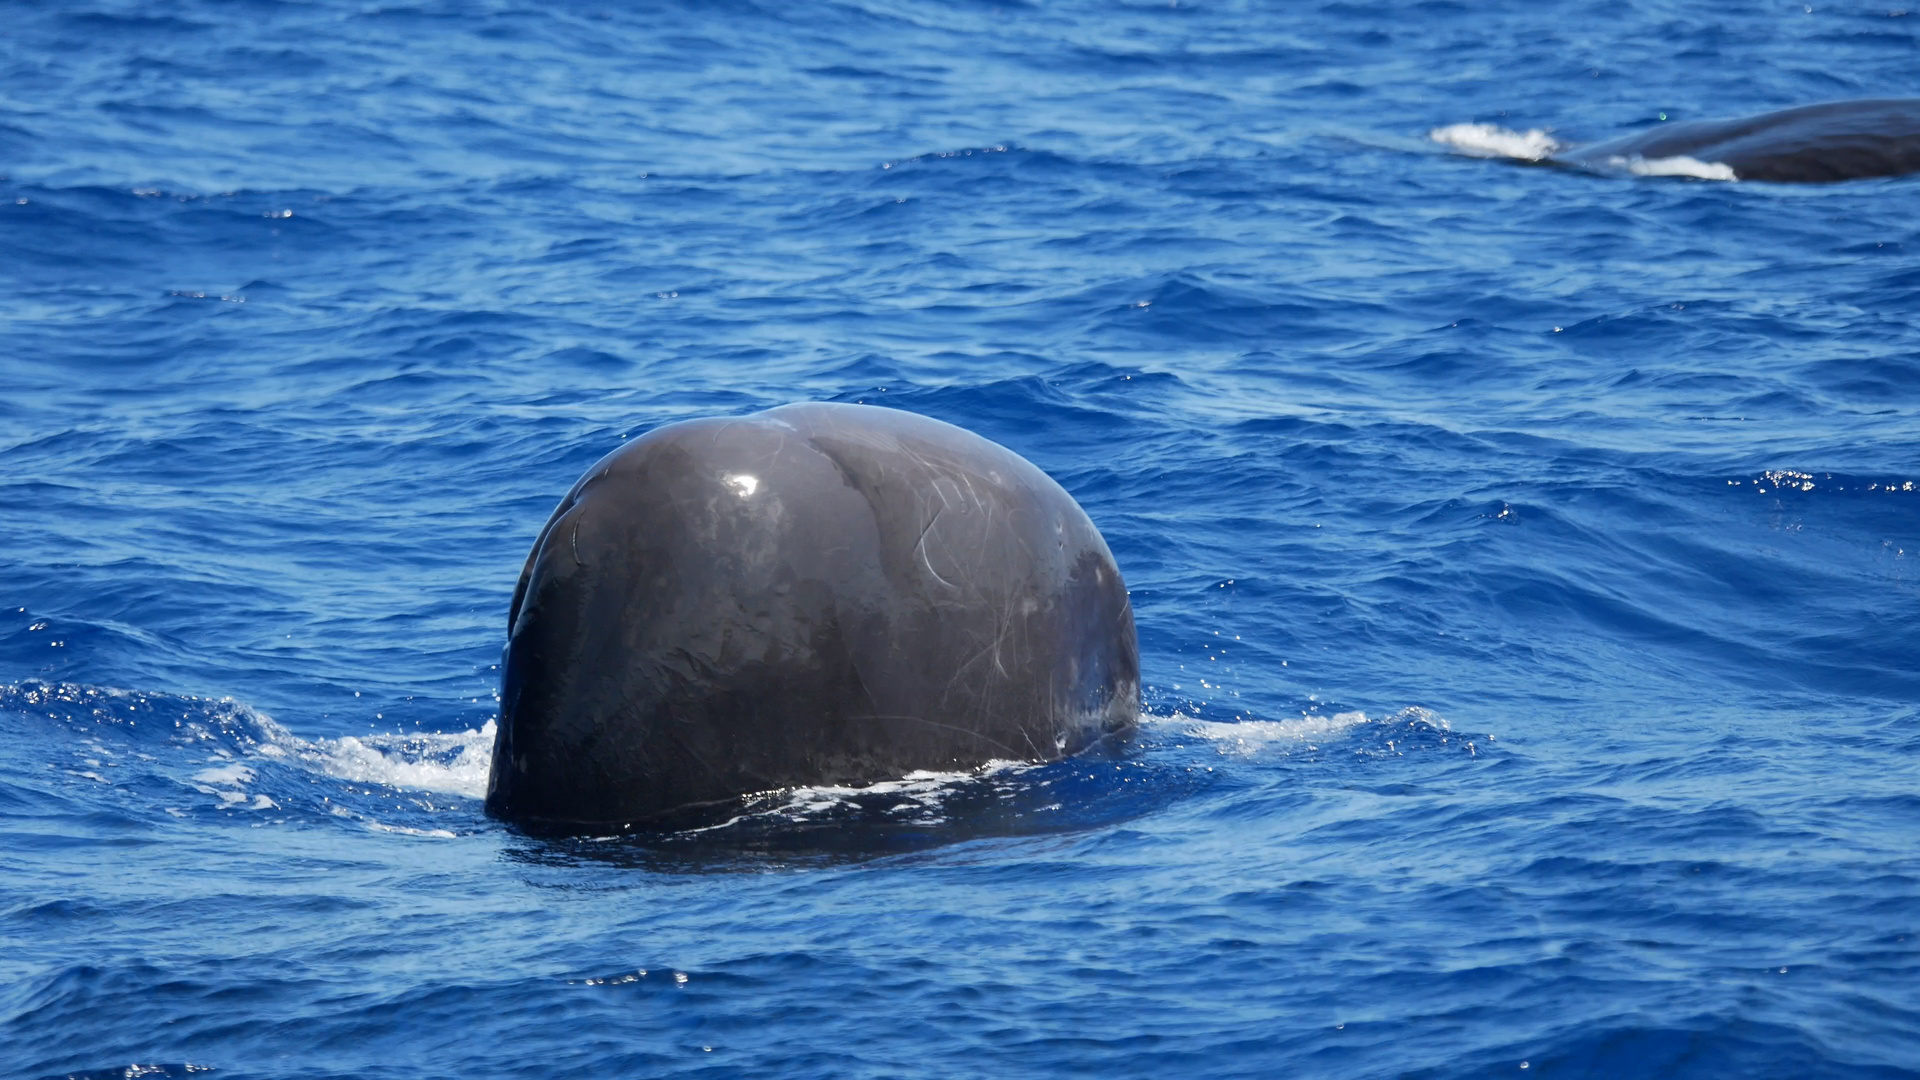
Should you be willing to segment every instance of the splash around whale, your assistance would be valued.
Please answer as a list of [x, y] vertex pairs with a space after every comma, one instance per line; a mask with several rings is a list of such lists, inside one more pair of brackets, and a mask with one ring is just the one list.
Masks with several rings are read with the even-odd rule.
[[645, 828], [699, 807], [725, 806], [745, 794], [806, 785], [867, 783], [923, 770], [963, 770], [997, 760], [1053, 761], [1132, 730], [1140, 712], [1137, 640], [1128, 594], [1108, 546], [1080, 506], [1042, 470], [988, 439], [927, 417], [873, 406], [806, 403], [739, 418], [692, 420], [657, 428], [600, 460], [568, 492], [534, 543], [511, 604], [500, 715], [486, 798], [487, 812], [526, 826], [567, 831]]
[[1689, 177], [1708, 180], [1819, 183], [1907, 175], [1920, 171], [1920, 99], [1879, 99], [1823, 103], [1738, 119], [1663, 123], [1644, 131], [1591, 145], [1566, 145], [1541, 129], [1518, 133], [1487, 124], [1455, 124], [1433, 130], [1429, 138], [1465, 154], [1571, 167], [1604, 174]]

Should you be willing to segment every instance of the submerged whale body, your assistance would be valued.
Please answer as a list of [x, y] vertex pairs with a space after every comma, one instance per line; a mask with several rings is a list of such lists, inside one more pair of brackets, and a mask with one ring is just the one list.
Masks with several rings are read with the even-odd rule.
[[1514, 133], [1483, 125], [1461, 124], [1435, 130], [1431, 137], [1475, 155], [1511, 157], [1602, 172], [1690, 176], [1706, 179], [1817, 183], [1906, 175], [1920, 171], [1920, 99], [1886, 99], [1835, 102], [1794, 108], [1747, 118], [1662, 124], [1640, 133], [1596, 144], [1567, 148], [1542, 132]]
[[1079, 505], [1052, 479], [1013, 452], [953, 425], [884, 407], [796, 404], [741, 418], [693, 420], [660, 427], [600, 460], [561, 501], [534, 545], [513, 597], [486, 811], [521, 824], [568, 829], [637, 826], [679, 810], [782, 787], [876, 781], [920, 770], [960, 770], [998, 759], [1051, 761], [1133, 728], [1138, 716], [1138, 648], [1128, 594], [1107, 545]]

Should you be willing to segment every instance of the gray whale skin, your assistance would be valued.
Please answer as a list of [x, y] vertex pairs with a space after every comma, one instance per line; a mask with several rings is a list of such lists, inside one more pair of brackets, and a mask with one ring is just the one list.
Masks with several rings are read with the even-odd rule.
[[1128, 594], [1109, 548], [1082, 508], [1046, 474], [1003, 446], [941, 421], [876, 406], [802, 403], [739, 418], [689, 420], [655, 429], [600, 460], [565, 496], [534, 543], [511, 604], [498, 725], [485, 810], [522, 826], [563, 831], [642, 828], [751, 793], [798, 785], [862, 783], [924, 770], [959, 770], [999, 759], [1046, 761], [1073, 754], [1134, 728], [1139, 707], [1137, 639]]
[[1602, 168], [1614, 161], [1689, 157], [1705, 163], [1727, 165], [1739, 180], [1815, 183], [1904, 175], [1920, 171], [1920, 99], [1886, 99], [1833, 102], [1795, 108], [1742, 119], [1662, 124], [1646, 132], [1557, 154], [1550, 160], [1583, 167]]

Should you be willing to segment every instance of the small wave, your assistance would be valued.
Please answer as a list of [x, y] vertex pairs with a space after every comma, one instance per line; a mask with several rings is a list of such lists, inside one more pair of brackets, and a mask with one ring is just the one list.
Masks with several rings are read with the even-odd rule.
[[1430, 139], [1466, 155], [1478, 157], [1541, 161], [1564, 146], [1541, 128], [1518, 132], [1483, 123], [1458, 123], [1434, 129], [1428, 133]]
[[[491, 720], [479, 729], [453, 733], [399, 733], [307, 739], [294, 734], [265, 713], [224, 698], [209, 710], [209, 718], [231, 733], [243, 735], [237, 748], [260, 757], [284, 761], [344, 781], [478, 798], [485, 795], [496, 725]], [[229, 787], [240, 788], [252, 779], [252, 771], [243, 766], [231, 765], [197, 774], [195, 780], [226, 780]], [[253, 808], [262, 808], [263, 796], [254, 798]]]
[[[187, 783], [231, 808], [269, 809], [276, 803], [249, 790], [264, 759], [349, 782], [477, 798], [485, 794], [496, 724], [491, 720], [478, 729], [452, 733], [398, 733], [307, 739], [292, 733], [269, 715], [231, 698], [214, 699], [74, 684], [28, 683], [0, 685], [0, 707], [71, 723], [106, 724], [136, 732], [159, 730], [181, 743], [212, 751], [207, 766], [185, 777]], [[111, 754], [96, 739], [84, 744], [86, 754]]]
[[1610, 166], [1621, 168], [1637, 176], [1656, 177], [1687, 177], [1706, 180], [1737, 182], [1738, 178], [1731, 167], [1723, 163], [1709, 163], [1685, 155], [1662, 158], [1614, 157], [1607, 160]]
[[[399, 733], [307, 739], [297, 736], [266, 714], [231, 699], [223, 699], [210, 708], [207, 717], [231, 734], [241, 735], [237, 746], [242, 752], [285, 762], [344, 781], [478, 798], [484, 797], [496, 724], [491, 720], [479, 729], [453, 733]], [[221, 782], [236, 790], [252, 780], [252, 770], [236, 764], [208, 770], [194, 777], [203, 782]]]
[[1248, 756], [1277, 751], [1290, 753], [1296, 748], [1314, 752], [1339, 739], [1343, 747], [1365, 755], [1392, 755], [1428, 745], [1447, 745], [1451, 740], [1470, 753], [1478, 753], [1474, 741], [1457, 742], [1450, 723], [1427, 708], [1409, 706], [1390, 714], [1371, 717], [1359, 710], [1323, 715], [1309, 713], [1287, 720], [1207, 721], [1179, 714], [1152, 720], [1177, 729], [1182, 735], [1210, 742], [1221, 754]]

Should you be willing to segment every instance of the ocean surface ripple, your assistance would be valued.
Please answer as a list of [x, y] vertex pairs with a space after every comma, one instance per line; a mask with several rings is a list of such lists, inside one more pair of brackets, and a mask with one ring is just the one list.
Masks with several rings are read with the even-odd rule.
[[[15, 2], [0, 40], [0, 553], [0, 1074], [25, 1078], [238, 1077], [1920, 1077], [1920, 179], [1810, 187], [1574, 174], [1453, 153], [1429, 132], [1534, 132], [1557, 143], [1836, 98], [1915, 95], [1920, 16], [1869, 4], [1298, 3], [891, 0], [603, 3]], [[1052, 472], [1103, 528], [1133, 591], [1151, 719], [1118, 755], [758, 796], [704, 832], [558, 842], [524, 836], [481, 815], [507, 603], [525, 551], [556, 500], [591, 461], [657, 424], [805, 399], [870, 402], [974, 428]]]

